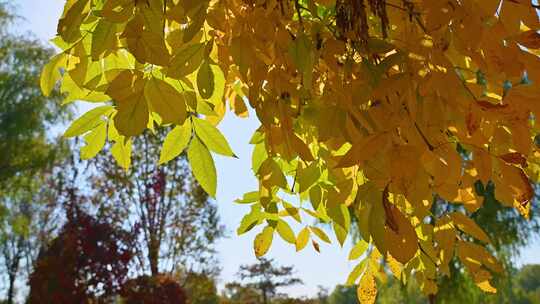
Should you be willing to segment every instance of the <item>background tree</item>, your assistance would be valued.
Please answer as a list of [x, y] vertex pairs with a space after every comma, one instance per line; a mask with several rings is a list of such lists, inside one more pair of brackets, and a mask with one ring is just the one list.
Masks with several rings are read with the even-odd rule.
[[245, 286], [252, 288], [258, 291], [262, 299], [262, 303], [266, 304], [270, 303], [271, 299], [276, 296], [279, 288], [286, 287], [298, 284], [302, 284], [302, 281], [294, 276], [294, 268], [290, 266], [284, 266], [278, 267], [274, 265], [274, 261], [272, 259], [260, 258], [257, 264], [249, 265], [241, 265], [238, 274], [240, 280], [246, 282]]
[[187, 299], [186, 304], [216, 304], [220, 303], [216, 285], [215, 278], [205, 274], [197, 273], [189, 273], [187, 274], [181, 274], [181, 276], [187, 276], [180, 281], [183, 281], [183, 286], [182, 286], [186, 293]]
[[328, 300], [328, 304], [354, 304], [358, 303], [357, 297], [356, 296], [356, 292], [357, 286], [351, 286], [337, 285], [330, 295], [329, 296]]
[[516, 302], [522, 304], [527, 304], [540, 303], [540, 265], [536, 264], [531, 265], [524, 265], [513, 277], [517, 291]]
[[153, 275], [164, 273], [172, 274], [180, 272], [191, 273], [200, 273], [211, 276], [216, 274], [219, 269], [215, 260], [214, 243], [223, 236], [224, 230], [219, 221], [216, 204], [212, 201], [191, 175], [184, 158], [178, 158], [158, 167], [158, 148], [157, 143], [163, 139], [164, 130], [157, 130], [155, 134], [149, 133], [133, 140], [133, 146], [147, 152], [134, 154], [131, 160], [132, 164], [129, 172], [118, 167], [110, 166], [111, 160], [107, 155], [99, 156], [93, 163], [92, 188], [97, 190], [94, 197], [95, 206], [99, 208], [99, 216], [110, 218], [118, 226], [139, 231], [135, 249], [139, 263], [138, 269]]
[[[490, 249], [506, 269], [504, 275], [496, 277], [494, 283], [500, 291], [497, 295], [486, 295], [480, 292], [475, 288], [474, 283], [464, 270], [462, 265], [455, 259], [449, 265], [450, 269], [449, 276], [445, 276], [439, 282], [441, 291], [436, 295], [439, 303], [458, 303], [469, 299], [476, 298], [480, 301], [489, 301], [490, 297], [494, 301], [512, 302], [516, 300], [514, 295], [516, 290], [513, 286], [512, 274], [515, 270], [513, 264], [523, 247], [538, 238], [540, 230], [539, 212], [540, 208], [537, 204], [532, 204], [529, 218], [525, 219], [513, 208], [505, 207], [501, 202], [497, 201], [494, 194], [494, 183], [489, 183], [484, 186], [478, 182], [477, 192], [483, 201], [484, 206], [470, 215], [483, 229], [489, 236], [493, 245]], [[440, 204], [432, 210], [436, 214], [441, 214], [445, 212], [463, 209], [458, 205], [447, 202]]]
[[176, 280], [168, 276], [160, 274], [152, 276], [144, 275], [138, 277], [130, 280], [122, 287], [121, 294], [123, 301], [127, 304], [186, 304], [186, 294]]
[[226, 284], [224, 289], [222, 298], [220, 303], [229, 304], [239, 304], [243, 303], [250, 304], [261, 304], [261, 296], [258, 290], [250, 286], [245, 286], [237, 282], [231, 282]]
[[0, 152], [0, 218], [0, 264], [2, 285], [7, 291], [7, 303], [13, 303], [16, 292], [16, 281], [24, 282], [31, 270], [39, 249], [50, 237], [50, 232], [56, 228], [54, 223], [55, 211], [54, 189], [44, 187], [50, 180], [52, 167], [66, 156], [64, 147], [47, 132], [52, 126], [62, 122], [70, 116], [70, 108], [60, 108], [60, 93], [55, 88], [47, 98], [40, 92], [39, 79], [41, 71], [54, 51], [27, 33], [23, 35], [15, 35], [11, 31], [20, 20], [14, 13], [13, 7], [3, 1], [0, 4]]
[[20, 35], [15, 35], [9, 32], [19, 19], [12, 13], [13, 9], [4, 2], [0, 2], [0, 151], [0, 182], [4, 183], [9, 178], [25, 174], [29, 176], [41, 170], [53, 161], [59, 149], [55, 142], [47, 138], [47, 131], [52, 126], [71, 116], [69, 108], [62, 109], [60, 104], [61, 96], [58, 90], [53, 90], [50, 95], [46, 97], [40, 92], [39, 83], [41, 71], [53, 53], [52, 49], [44, 46], [40, 41], [32, 38], [30, 34]]
[[22, 283], [27, 280], [33, 268], [39, 252], [42, 247], [47, 246], [49, 241], [53, 238], [54, 234], [59, 227], [60, 214], [57, 202], [56, 191], [42, 185], [51, 185], [49, 177], [36, 175], [30, 180], [18, 185], [13, 191], [6, 190], [0, 201], [0, 259], [3, 264], [0, 269], [5, 269], [4, 273], [7, 278], [7, 303], [14, 303], [16, 292], [15, 285], [16, 281]]
[[28, 303], [85, 303], [89, 301], [113, 296], [118, 293], [126, 281], [130, 263], [133, 256], [132, 249], [134, 238], [133, 234], [116, 228], [109, 223], [106, 218], [95, 218], [80, 208], [80, 198], [72, 192], [67, 194], [70, 199], [66, 206], [67, 220], [57, 237], [45, 248], [40, 253], [29, 281], [30, 289]]

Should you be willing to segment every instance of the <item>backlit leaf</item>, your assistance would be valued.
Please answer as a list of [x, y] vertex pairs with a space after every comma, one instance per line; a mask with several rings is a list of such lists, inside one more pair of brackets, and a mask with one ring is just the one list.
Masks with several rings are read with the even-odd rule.
[[299, 233], [297, 236], [295, 244], [296, 246], [296, 251], [300, 251], [304, 249], [308, 243], [310, 236], [310, 232], [308, 228], [309, 227], [304, 227]]
[[255, 253], [257, 257], [261, 257], [265, 255], [268, 251], [272, 243], [274, 230], [271, 226], [266, 226], [261, 233], [260, 233], [255, 237], [254, 242], [254, 247]]
[[102, 117], [106, 116], [112, 112], [114, 107], [110, 106], [101, 106], [93, 109], [87, 112], [80, 117], [71, 124], [69, 128], [65, 132], [63, 136], [67, 138], [81, 135], [95, 128], [95, 127], [103, 122]]
[[197, 76], [197, 86], [200, 96], [205, 99], [209, 99], [213, 94], [215, 86], [214, 75], [213, 70], [212, 70], [208, 61], [204, 61], [201, 65], [198, 71]]
[[157, 113], [161, 117], [164, 124], [171, 123], [181, 124], [185, 121], [187, 113], [186, 110], [186, 105], [184, 96], [173, 87], [164, 81], [157, 78], [151, 78], [145, 83], [144, 94], [146, 99], [151, 106], [151, 110]]
[[279, 220], [276, 226], [276, 230], [283, 240], [284, 240], [289, 243], [294, 244], [296, 243], [296, 238], [294, 233], [288, 223], [282, 220]]
[[192, 129], [191, 125], [190, 120], [186, 120], [183, 125], [176, 126], [169, 132], [165, 138], [160, 154], [159, 164], [165, 163], [175, 158], [182, 153], [187, 146], [191, 138], [192, 133]]
[[103, 147], [105, 145], [107, 129], [107, 123], [103, 122], [86, 135], [84, 137], [86, 144], [85, 146], [81, 148], [81, 159], [86, 160], [95, 157]]
[[187, 153], [188, 158], [193, 174], [201, 186], [210, 196], [215, 197], [217, 184], [216, 170], [213, 159], [207, 147], [200, 141], [198, 137], [193, 137], [189, 146]]
[[357, 291], [357, 295], [358, 299], [361, 304], [370, 304], [375, 303], [376, 298], [377, 294], [377, 288], [375, 280], [373, 275], [370, 271], [366, 271], [362, 277], [359, 284]]
[[227, 141], [220, 131], [214, 126], [207, 121], [193, 116], [193, 124], [195, 132], [199, 138], [203, 141], [208, 148], [214, 152], [226, 156], [235, 156], [229, 145]]

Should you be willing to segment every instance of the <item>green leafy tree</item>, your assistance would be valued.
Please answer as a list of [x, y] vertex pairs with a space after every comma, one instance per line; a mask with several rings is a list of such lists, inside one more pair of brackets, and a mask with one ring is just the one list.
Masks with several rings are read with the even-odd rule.
[[47, 132], [51, 126], [59, 123], [70, 116], [70, 108], [60, 109], [61, 95], [55, 88], [47, 98], [40, 92], [39, 83], [41, 70], [54, 52], [29, 34], [17, 35], [10, 32], [19, 20], [10, 5], [0, 1], [0, 221], [0, 275], [5, 283], [7, 303], [13, 303], [16, 293], [15, 285], [17, 281], [23, 281], [27, 278], [40, 247], [51, 237], [50, 233], [54, 228], [54, 190], [44, 187], [49, 181], [54, 164], [64, 157], [64, 148], [56, 140], [49, 138]]
[[248, 265], [241, 265], [238, 274], [241, 281], [245, 281], [247, 287], [257, 290], [262, 300], [263, 304], [271, 303], [271, 301], [278, 293], [279, 288], [290, 286], [298, 284], [302, 284], [302, 281], [294, 276], [294, 268], [291, 266], [284, 266], [278, 267], [274, 265], [274, 261], [272, 259], [260, 258], [256, 264]]
[[219, 304], [219, 297], [217, 293], [217, 289], [216, 284], [214, 278], [208, 275], [197, 273], [188, 273], [182, 281], [184, 282], [183, 287], [186, 291], [187, 295], [187, 304]]
[[59, 149], [47, 137], [47, 131], [51, 125], [57, 124], [69, 116], [69, 108], [60, 109], [61, 96], [58, 90], [53, 90], [50, 95], [46, 97], [40, 92], [39, 83], [41, 70], [53, 54], [53, 50], [45, 46], [39, 41], [28, 36], [15, 35], [7, 31], [18, 19], [12, 14], [8, 5], [0, 2], [0, 152], [0, 183], [6, 183], [11, 178], [11, 183], [16, 182], [12, 179], [25, 174], [30, 176], [47, 166], [54, 158]]
[[519, 272], [515, 277], [517, 284], [523, 289], [529, 292], [536, 291], [540, 289], [540, 265], [535, 264], [533, 265], [526, 265], [521, 268]]
[[220, 303], [227, 304], [261, 304], [261, 297], [258, 291], [254, 288], [249, 286], [245, 286], [237, 282], [231, 282], [226, 284], [221, 298]]
[[333, 291], [329, 296], [328, 300], [328, 304], [357, 304], [358, 302], [357, 298], [356, 293], [357, 286], [351, 286], [337, 285]]
[[[519, 256], [520, 250], [538, 237], [540, 230], [540, 206], [532, 203], [529, 219], [525, 219], [517, 213], [515, 209], [507, 207], [497, 201], [494, 195], [496, 187], [491, 183], [487, 183], [484, 187], [481, 183], [477, 183], [477, 191], [483, 200], [484, 208], [477, 209], [471, 216], [483, 229], [492, 241], [491, 251], [505, 267], [505, 274], [495, 276], [494, 284], [498, 287], [499, 291], [496, 295], [486, 295], [479, 291], [471, 278], [464, 270], [462, 265], [456, 260], [449, 264], [449, 275], [442, 278], [439, 282], [440, 291], [437, 295], [438, 303], [459, 303], [473, 298], [486, 303], [493, 303], [512, 302], [516, 300], [516, 290], [513, 278], [514, 268], [513, 261]], [[439, 213], [461, 209], [458, 205], [447, 203], [438, 205], [446, 210], [434, 209], [433, 212]]]

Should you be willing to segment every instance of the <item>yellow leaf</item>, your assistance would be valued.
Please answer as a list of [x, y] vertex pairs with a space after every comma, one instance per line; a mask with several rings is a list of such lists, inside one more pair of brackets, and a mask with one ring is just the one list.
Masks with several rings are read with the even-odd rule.
[[279, 220], [276, 226], [276, 229], [279, 235], [280, 235], [282, 239], [289, 243], [294, 244], [296, 243], [296, 238], [293, 231], [287, 222], [283, 221], [284, 220]]
[[498, 272], [502, 272], [503, 268], [493, 256], [482, 246], [469, 242], [461, 241], [457, 241], [457, 253], [459, 258], [468, 270], [469, 272], [473, 274], [480, 270], [481, 267], [484, 266], [493, 271]]
[[439, 267], [442, 273], [450, 276], [450, 270], [448, 265], [454, 255], [454, 246], [456, 238], [456, 232], [454, 227], [451, 222], [450, 218], [445, 216], [437, 220], [434, 230], [434, 240], [437, 244], [438, 256], [440, 263]]
[[373, 158], [376, 154], [381, 152], [384, 148], [388, 142], [387, 136], [383, 135], [372, 135], [362, 139], [357, 143], [355, 143], [349, 151], [343, 156], [338, 165], [340, 167], [348, 167], [360, 164], [369, 159]]
[[187, 114], [184, 96], [173, 87], [164, 81], [157, 78], [152, 78], [147, 80], [145, 85], [144, 92], [145, 97], [150, 105], [152, 111], [157, 113], [162, 119], [162, 123], [165, 124], [171, 123], [180, 124], [184, 123]]
[[268, 251], [272, 243], [274, 230], [271, 226], [266, 226], [261, 233], [260, 233], [255, 237], [254, 242], [254, 247], [255, 253], [257, 257], [261, 257], [265, 255]]
[[375, 302], [377, 295], [377, 288], [375, 280], [373, 274], [369, 270], [364, 273], [361, 279], [357, 291], [357, 298], [361, 304], [371, 304]]
[[296, 251], [300, 251], [303, 249], [304, 249], [308, 242], [310, 237], [310, 232], [307, 226], [300, 231], [296, 239], [296, 243], [295, 241], [296, 247]]
[[479, 240], [487, 243], [491, 243], [490, 239], [484, 231], [471, 219], [462, 213], [458, 212], [454, 212], [449, 215], [452, 220], [457, 227], [464, 232], [474, 237]]
[[404, 216], [398, 208], [388, 202], [385, 209], [386, 215], [386, 222], [384, 235], [385, 245], [388, 251], [395, 259], [403, 264], [405, 264], [414, 257], [418, 250], [418, 238], [415, 230], [407, 217]]
[[119, 165], [127, 171], [130, 167], [131, 163], [131, 156], [132, 148], [131, 139], [126, 140], [122, 137], [111, 147], [111, 152], [113, 156]]
[[331, 241], [327, 235], [323, 230], [319, 228], [314, 226], [309, 226], [310, 230], [316, 235], [317, 235], [318, 238], [327, 243], [331, 243]]
[[401, 275], [403, 270], [403, 264], [402, 264], [394, 258], [393, 258], [391, 254], [388, 254], [386, 257], [388, 267], [394, 276], [399, 280], [401, 279]]

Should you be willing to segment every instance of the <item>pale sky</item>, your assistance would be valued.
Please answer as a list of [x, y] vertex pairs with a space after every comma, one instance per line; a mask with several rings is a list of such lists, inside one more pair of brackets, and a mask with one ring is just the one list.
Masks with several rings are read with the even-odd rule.
[[[219, 127], [228, 139], [231, 146], [239, 159], [226, 158], [215, 155], [218, 174], [218, 185], [217, 202], [221, 218], [229, 232], [229, 238], [220, 241], [217, 248], [222, 269], [220, 280], [220, 285], [237, 279], [235, 275], [240, 265], [256, 262], [252, 247], [252, 240], [259, 229], [254, 229], [251, 233], [238, 237], [235, 231], [242, 217], [248, 210], [247, 206], [234, 204], [233, 201], [244, 193], [256, 189], [257, 183], [251, 172], [251, 147], [248, 143], [253, 131], [259, 126], [255, 118], [245, 119], [236, 118], [232, 113], [228, 113]], [[344, 283], [349, 272], [356, 264], [347, 262], [348, 248], [340, 249], [336, 242], [332, 245], [321, 244], [321, 254], [317, 253], [309, 246], [300, 253], [296, 253], [294, 247], [283, 242], [280, 238], [276, 236], [268, 257], [274, 258], [284, 265], [293, 265], [297, 271], [297, 275], [304, 281], [304, 285], [291, 287], [282, 291], [294, 296], [315, 295], [319, 284], [332, 290], [335, 285]], [[10, 0], [9, 3], [14, 3], [18, 9], [18, 14], [26, 19], [17, 25], [18, 31], [30, 31], [40, 39], [46, 41], [54, 36], [56, 31], [56, 23], [62, 11], [64, 0]], [[537, 239], [531, 246], [525, 248], [518, 262], [519, 264], [540, 263], [540, 245]]]

